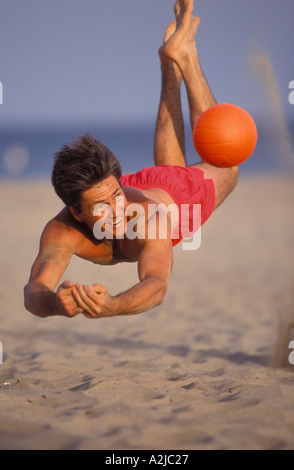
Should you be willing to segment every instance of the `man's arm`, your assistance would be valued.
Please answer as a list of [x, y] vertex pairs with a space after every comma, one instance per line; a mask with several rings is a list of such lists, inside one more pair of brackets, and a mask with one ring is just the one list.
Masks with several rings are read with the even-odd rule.
[[138, 262], [138, 271], [140, 282], [132, 288], [116, 297], [119, 302], [119, 306], [120, 314], [129, 313], [139, 313], [153, 308], [162, 303], [166, 294], [171, 274], [173, 259], [171, 242], [168, 240], [152, 240], [147, 242], [145, 247], [141, 253]]
[[140, 282], [126, 291], [114, 296], [110, 296], [106, 288], [98, 284], [87, 286], [76, 284], [72, 291], [77, 303], [87, 317], [91, 318], [110, 317], [120, 315], [130, 315], [140, 313], [149, 310], [162, 303], [166, 293], [172, 268], [172, 246], [170, 240], [150, 240], [145, 243], [138, 260], [138, 272]]
[[64, 272], [67, 267], [73, 253], [72, 247], [67, 242], [53, 242], [57, 239], [55, 230], [52, 230], [52, 224], [49, 223], [42, 234], [39, 253], [32, 267], [28, 284], [24, 287], [24, 304], [26, 309], [35, 315], [42, 317], [57, 315], [74, 316], [82, 310], [78, 307], [71, 294], [71, 289], [74, 284], [69, 281], [65, 281], [60, 287], [56, 294], [54, 291]]

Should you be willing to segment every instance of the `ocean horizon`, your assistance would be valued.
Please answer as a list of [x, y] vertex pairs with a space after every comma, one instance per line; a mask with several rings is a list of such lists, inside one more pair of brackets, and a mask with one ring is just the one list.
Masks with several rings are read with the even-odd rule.
[[[35, 126], [28, 126], [23, 128], [9, 127], [0, 130], [0, 178], [5, 180], [13, 178], [27, 179], [36, 178], [50, 178], [55, 154], [62, 146], [80, 135], [87, 133], [98, 139], [110, 148], [117, 155], [121, 162], [123, 173], [133, 173], [145, 167], [153, 165], [153, 142], [155, 126], [155, 121], [146, 123], [106, 124], [83, 124], [47, 126], [43, 125]], [[258, 138], [256, 147], [252, 155], [240, 167], [240, 172], [244, 174], [261, 173], [277, 173], [286, 174], [293, 172], [294, 168], [293, 138], [294, 132], [294, 122], [290, 123], [286, 133], [277, 133], [270, 122], [261, 121], [257, 122]], [[188, 165], [200, 160], [193, 146], [191, 130], [186, 125], [186, 151]]]

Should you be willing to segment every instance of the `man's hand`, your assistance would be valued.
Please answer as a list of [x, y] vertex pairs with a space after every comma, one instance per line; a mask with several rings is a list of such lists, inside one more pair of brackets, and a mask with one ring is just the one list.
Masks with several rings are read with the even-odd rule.
[[85, 285], [77, 284], [70, 288], [73, 297], [76, 303], [84, 315], [88, 318], [98, 318], [111, 316], [115, 314], [115, 301], [113, 297], [109, 294], [106, 287], [96, 283], [92, 285]]
[[57, 296], [57, 301], [59, 314], [64, 316], [73, 317], [78, 314], [83, 312], [83, 310], [76, 301], [73, 295], [73, 289], [75, 286], [73, 282], [66, 280], [59, 286], [56, 294]]

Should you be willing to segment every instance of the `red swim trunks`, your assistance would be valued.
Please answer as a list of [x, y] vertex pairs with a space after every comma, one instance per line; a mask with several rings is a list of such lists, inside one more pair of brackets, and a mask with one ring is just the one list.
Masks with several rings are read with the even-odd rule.
[[120, 182], [122, 186], [130, 186], [141, 190], [155, 188], [160, 189], [168, 193], [178, 207], [179, 213], [179, 228], [172, 234], [172, 242], [173, 246], [179, 243], [185, 236], [182, 226], [181, 215], [182, 213], [181, 208], [185, 205], [189, 205], [188, 223], [190, 230], [193, 226], [195, 232], [199, 229], [200, 223], [195, 227], [193, 221], [193, 205], [201, 205], [201, 225], [203, 225], [212, 213], [215, 207], [215, 187], [212, 179], [205, 179], [203, 170], [193, 167], [186, 167], [171, 165], [160, 165], [146, 168], [134, 174], [128, 174], [121, 177]]

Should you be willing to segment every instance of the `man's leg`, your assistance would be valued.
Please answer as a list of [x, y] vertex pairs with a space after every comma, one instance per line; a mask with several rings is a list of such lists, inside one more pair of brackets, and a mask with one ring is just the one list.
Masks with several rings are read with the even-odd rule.
[[[161, 49], [161, 56], [173, 61], [180, 71], [186, 87], [189, 105], [191, 127], [193, 127], [200, 114], [210, 107], [217, 104], [204, 76], [200, 64], [198, 54], [194, 38], [199, 21], [199, 19], [193, 17], [193, 0], [177, 0], [175, 7], [176, 17], [176, 30], [164, 44]], [[202, 162], [192, 166], [196, 166], [204, 171], [206, 178], [212, 178], [215, 184], [216, 196], [216, 207], [220, 204], [236, 185], [238, 177], [238, 167], [226, 168], [221, 168]], [[166, 159], [168, 164], [168, 153], [166, 153], [167, 157]], [[175, 117], [171, 114], [171, 118]]]
[[161, 93], [156, 125], [154, 141], [154, 157], [155, 165], [166, 164], [186, 166], [185, 153], [185, 148], [184, 125], [181, 106], [181, 91], [182, 75], [176, 64], [164, 53], [164, 45], [175, 32], [176, 28], [176, 20], [166, 28], [163, 45], [159, 50], [159, 55], [161, 63]]

